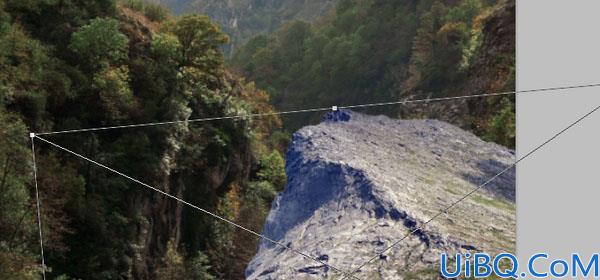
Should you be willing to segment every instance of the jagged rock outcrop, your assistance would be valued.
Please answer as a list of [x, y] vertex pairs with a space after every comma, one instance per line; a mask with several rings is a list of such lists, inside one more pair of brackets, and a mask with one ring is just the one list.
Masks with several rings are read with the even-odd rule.
[[[296, 132], [287, 155], [286, 170], [289, 179], [286, 188], [274, 201], [264, 228], [265, 235], [320, 259], [340, 269], [351, 270], [426, 221], [473, 189], [514, 162], [515, 158], [513, 151], [498, 145], [482, 141], [471, 133], [444, 122], [433, 120], [397, 120], [382, 116], [369, 116], [349, 111], [330, 112], [320, 124], [303, 128]], [[368, 279], [438, 278], [440, 252], [454, 253], [469, 250], [484, 250], [488, 252], [513, 251], [515, 244], [515, 170], [509, 170], [486, 187], [458, 204], [448, 213], [442, 215], [361, 270], [356, 276]], [[320, 264], [306, 259], [263, 240], [256, 255], [246, 270], [247, 279], [340, 279], [340, 275]]]

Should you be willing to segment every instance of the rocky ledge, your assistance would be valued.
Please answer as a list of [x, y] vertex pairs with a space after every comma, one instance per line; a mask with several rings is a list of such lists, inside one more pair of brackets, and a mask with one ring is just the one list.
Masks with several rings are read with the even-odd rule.
[[[287, 187], [274, 201], [263, 231], [265, 235], [311, 255], [338, 268], [351, 271], [403, 236], [418, 227], [445, 208], [514, 162], [514, 151], [501, 146], [483, 141], [471, 133], [444, 122], [433, 120], [399, 120], [381, 116], [371, 116], [343, 110], [327, 114], [319, 125], [305, 127], [296, 132], [286, 157]], [[512, 169], [440, 216], [362, 269], [355, 275], [364, 279], [421, 279], [438, 278], [440, 252], [486, 251], [490, 253], [515, 250], [515, 173]], [[341, 275], [325, 266], [267, 242], [261, 242], [256, 255], [246, 269], [247, 279], [342, 279]]]

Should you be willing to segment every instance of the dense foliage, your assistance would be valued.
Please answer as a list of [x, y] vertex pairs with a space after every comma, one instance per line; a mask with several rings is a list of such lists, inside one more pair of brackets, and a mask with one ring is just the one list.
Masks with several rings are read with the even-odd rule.
[[[227, 71], [221, 49], [231, 39], [204, 15], [172, 16], [161, 6], [138, 0], [56, 1], [0, 0], [0, 279], [39, 279], [40, 265], [29, 132], [58, 130], [255, 113], [272, 113], [275, 109], [292, 109], [415, 98], [458, 95], [467, 92], [508, 90], [514, 88], [514, 48], [490, 54], [488, 44], [497, 44], [490, 30], [504, 4], [481, 0], [447, 1], [434, 0], [414, 1], [341, 0], [331, 19], [319, 24], [292, 22], [271, 35], [256, 36], [234, 58], [231, 64], [258, 84], [246, 81]], [[52, 279], [239, 279], [256, 249], [256, 238], [117, 175], [36, 140], [36, 150], [48, 278]], [[254, 119], [228, 120], [42, 136], [65, 147], [251, 229], [260, 232], [271, 201], [286, 182], [282, 152], [290, 136], [279, 130], [283, 122], [274, 116]], [[465, 104], [467, 112], [458, 116], [463, 123], [486, 139], [510, 146], [514, 144], [514, 98], [497, 98]], [[276, 27], [284, 18], [263, 18], [260, 13], [250, 19]], [[286, 120], [288, 130], [304, 125], [308, 119], [295, 117]], [[457, 111], [438, 106], [423, 113]], [[382, 111], [395, 116], [404, 116], [400, 108]], [[246, 27], [254, 31], [252, 20]]]
[[[149, 5], [134, 8], [132, 1], [38, 1], [6, 0], [0, 3], [0, 279], [39, 279], [39, 252], [28, 132], [61, 130], [77, 128], [229, 115], [273, 112], [266, 93], [225, 71], [220, 46], [229, 40], [206, 16], [190, 15], [175, 19], [159, 6]], [[37, 160], [46, 258], [50, 279], [235, 279], [241, 277], [245, 265], [256, 249], [256, 239], [193, 209], [186, 207], [130, 181], [36, 140]], [[282, 157], [276, 143], [269, 139], [280, 123], [274, 116], [255, 120], [192, 123], [132, 129], [43, 136], [76, 152], [96, 160], [210, 211], [215, 212], [259, 232], [271, 201], [285, 180]]]
[[[418, 1], [342, 0], [338, 5], [334, 17], [323, 24], [311, 24], [303, 22], [291, 22], [270, 35], [261, 35], [248, 42], [233, 58], [231, 63], [245, 76], [256, 81], [258, 86], [270, 92], [275, 106], [281, 110], [391, 101], [402, 99], [461, 95], [480, 93], [471, 90], [481, 90], [485, 92], [514, 90], [514, 44], [499, 54], [489, 55], [490, 46], [482, 47], [483, 41], [499, 35], [486, 29], [492, 24], [492, 18], [508, 3], [479, 0], [447, 1], [438, 0]], [[499, 98], [491, 102], [475, 100], [487, 110], [474, 112], [469, 116], [461, 116], [461, 125], [504, 145], [514, 146], [513, 130], [493, 128], [499, 124], [498, 118], [509, 119], [514, 118], [513, 102], [501, 102]], [[495, 81], [485, 81], [480, 72], [483, 67], [507, 74], [500, 75], [484, 73], [490, 77]], [[293, 130], [305, 123], [306, 119], [295, 118], [286, 123]], [[396, 116], [400, 115], [399, 108], [384, 108], [372, 113], [384, 113]], [[446, 110], [433, 107], [423, 114], [431, 117], [430, 112]], [[483, 86], [472, 86], [477, 79], [484, 82]], [[502, 38], [510, 45], [509, 38]]]
[[[224, 46], [224, 52], [228, 57], [232, 55], [235, 50], [242, 46], [250, 39], [259, 34], [271, 32], [286, 22], [292, 20], [302, 20], [309, 21], [316, 20], [328, 14], [334, 7], [338, 0], [158, 0], [158, 2], [167, 6], [177, 14], [184, 14], [192, 12], [196, 13], [205, 14], [222, 27], [225, 33], [229, 35], [231, 39], [230, 43]], [[127, 0], [130, 1], [143, 1], [141, 0]]]

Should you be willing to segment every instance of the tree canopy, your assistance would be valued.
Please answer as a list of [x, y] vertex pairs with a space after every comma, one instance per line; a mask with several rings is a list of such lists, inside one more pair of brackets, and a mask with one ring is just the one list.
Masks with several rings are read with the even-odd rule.
[[[136, 7], [132, 1], [0, 1], [0, 279], [40, 279], [39, 251], [28, 132], [61, 130], [85, 127], [163, 121], [174, 121], [214, 116], [273, 112], [267, 93], [226, 70], [220, 48], [229, 39], [207, 17], [196, 15], [172, 17], [161, 7], [148, 4]], [[130, 181], [36, 141], [37, 161], [48, 279], [229, 279], [243, 277], [244, 267], [256, 248], [257, 239], [249, 238], [229, 226], [146, 190]], [[246, 227], [259, 231], [263, 220], [255, 214], [265, 215], [276, 190], [285, 179], [281, 150], [268, 139], [282, 123], [276, 116], [258, 120], [228, 121], [196, 124], [186, 123], [175, 125], [52, 136], [50, 140], [166, 191], [210, 211], [217, 212]], [[233, 254], [236, 247], [245, 253]], [[258, 184], [262, 195], [255, 195]]]
[[[496, 34], [483, 34], [485, 24], [494, 12], [506, 4], [501, 1], [466, 0], [462, 1], [382, 1], [342, 0], [338, 5], [334, 16], [320, 23], [312, 24], [298, 21], [290, 22], [270, 35], [258, 36], [251, 40], [233, 56], [230, 64], [248, 78], [255, 81], [259, 87], [271, 92], [273, 104], [281, 110], [393, 101], [409, 98], [439, 97], [469, 93], [468, 85], [477, 83], [479, 69], [475, 65], [477, 59], [486, 59], [490, 72], [507, 72], [514, 67], [514, 50], [501, 54], [508, 59], [499, 60], [486, 57], [487, 50], [480, 47], [485, 36], [492, 37]], [[472, 119], [485, 119], [487, 123], [473, 122], [467, 127], [482, 136], [488, 134], [493, 115], [500, 114], [506, 104], [497, 99], [492, 103], [483, 102], [486, 112], [473, 113]], [[495, 91], [514, 89], [514, 79], [506, 78], [502, 78], [488, 85], [484, 90]], [[315, 116], [286, 120], [286, 127], [291, 130], [297, 129]], [[379, 109], [372, 108], [369, 113], [381, 113], [396, 117], [400, 115], [400, 107]], [[511, 141], [499, 140], [502, 145], [515, 146]], [[502, 136], [493, 139], [506, 139]]]

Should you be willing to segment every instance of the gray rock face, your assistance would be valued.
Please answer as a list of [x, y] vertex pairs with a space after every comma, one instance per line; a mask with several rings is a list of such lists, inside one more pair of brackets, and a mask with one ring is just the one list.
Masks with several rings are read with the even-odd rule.
[[[338, 111], [327, 114], [321, 124], [302, 128], [294, 134], [293, 141], [286, 157], [287, 187], [274, 201], [266, 222], [263, 234], [346, 271], [352, 270], [429, 219], [479, 185], [514, 162], [514, 152], [496, 144], [484, 142], [472, 134], [446, 123], [433, 120], [396, 120], [381, 116], [369, 116], [349, 111]], [[479, 191], [455, 206], [449, 213], [440, 216], [362, 269], [355, 275], [364, 279], [381, 279], [438, 278], [440, 252], [453, 254], [470, 250], [481, 250], [491, 253], [515, 250], [515, 174], [512, 168]], [[339, 279], [343, 277], [327, 267], [267, 242], [262, 242], [257, 253], [246, 270], [247, 279]]]

